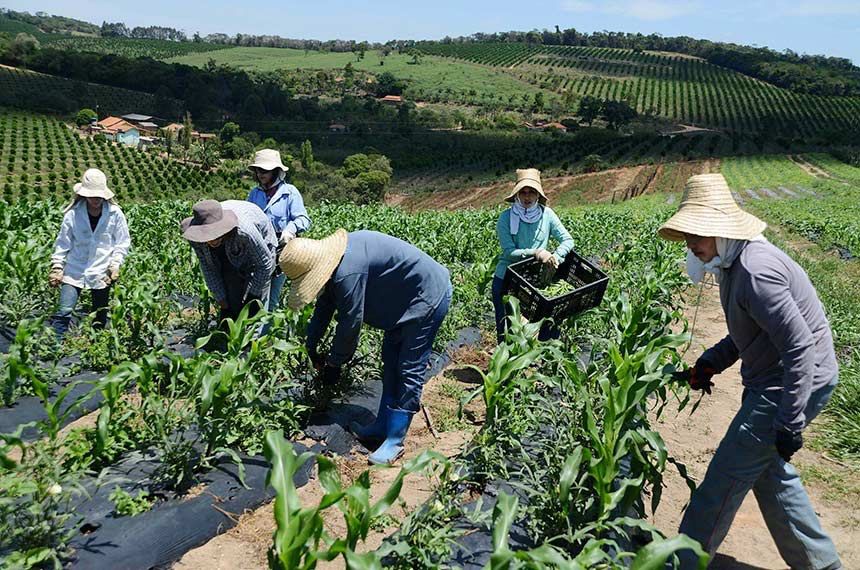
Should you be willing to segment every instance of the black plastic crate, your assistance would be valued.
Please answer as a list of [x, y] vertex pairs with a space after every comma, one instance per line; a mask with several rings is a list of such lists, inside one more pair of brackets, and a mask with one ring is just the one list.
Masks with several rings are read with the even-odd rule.
[[[552, 318], [558, 323], [571, 316], [583, 312], [600, 304], [605, 293], [608, 282], [608, 276], [596, 266], [572, 250], [567, 255], [564, 262], [555, 270], [532, 257], [510, 265], [505, 276], [505, 294], [513, 296], [519, 300], [521, 314], [530, 321], [534, 322], [544, 318]], [[543, 295], [539, 290], [563, 279], [576, 288], [558, 297], [549, 298]]]

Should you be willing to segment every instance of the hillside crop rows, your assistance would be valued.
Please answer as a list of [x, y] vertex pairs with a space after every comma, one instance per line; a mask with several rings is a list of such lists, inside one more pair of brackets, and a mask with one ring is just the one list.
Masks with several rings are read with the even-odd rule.
[[526, 46], [519, 44], [439, 44], [421, 47], [427, 53], [493, 66], [503, 66], [516, 75], [550, 90], [606, 99], [630, 101], [640, 113], [650, 112], [680, 121], [740, 132], [767, 132], [773, 135], [808, 135], [845, 127], [855, 121], [860, 107], [860, 98], [820, 97], [794, 93], [694, 58], [607, 48], [559, 46]]
[[[149, 93], [135, 91], [122, 88], [84, 82], [22, 69], [0, 66], [0, 106], [15, 107], [53, 112], [59, 111], [69, 113], [84, 107], [98, 108], [100, 112], [120, 115], [133, 112], [156, 114], [170, 112], [158, 108], [156, 97]], [[167, 100], [168, 105], [174, 107], [170, 116], [179, 116], [182, 106], [178, 100]]]
[[98, 167], [107, 174], [110, 185], [120, 200], [136, 200], [199, 194], [204, 189], [209, 194], [218, 196], [241, 194], [243, 182], [229, 175], [218, 172], [205, 172], [195, 166], [189, 166], [160, 157], [154, 152], [146, 152], [108, 142], [100, 143], [88, 137], [83, 137], [61, 122], [49, 117], [8, 111], [0, 108], [0, 172], [3, 200], [7, 202], [36, 197], [64, 199], [71, 196], [71, 189], [87, 168]]
[[45, 46], [77, 51], [113, 54], [129, 58], [146, 57], [157, 59], [163, 59], [195, 53], [208, 52], [229, 48], [231, 46], [199, 42], [179, 42], [164, 40], [124, 38], [63, 37], [58, 37], [47, 42]]

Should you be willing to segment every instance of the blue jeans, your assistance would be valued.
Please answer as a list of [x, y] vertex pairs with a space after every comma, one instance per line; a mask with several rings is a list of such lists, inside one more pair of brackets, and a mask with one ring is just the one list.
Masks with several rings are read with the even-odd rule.
[[[52, 319], [52, 327], [58, 337], [62, 338], [68, 330], [72, 315], [79, 299], [82, 289], [63, 282], [60, 288], [58, 308]], [[94, 327], [105, 327], [107, 320], [111, 285], [102, 289], [92, 289], [92, 308], [96, 313]]]
[[[712, 557], [724, 539], [747, 493], [752, 489], [768, 528], [784, 561], [794, 570], [820, 570], [841, 567], [834, 544], [823, 530], [795, 468], [781, 459], [776, 451], [774, 422], [782, 391], [744, 391], [741, 407], [716, 451], [703, 480], [694, 493], [678, 530], [699, 542]], [[817, 416], [829, 400], [836, 385], [836, 381], [811, 393], [805, 412], [807, 423]], [[689, 550], [681, 554], [682, 568], [695, 568], [695, 561]]]
[[450, 287], [448, 291], [434, 311], [422, 320], [408, 323], [385, 333], [382, 346], [383, 378], [384, 391], [392, 395], [391, 407], [415, 413], [420, 409], [420, 402], [428, 364], [436, 334], [448, 311], [453, 291]]
[[[507, 308], [503, 299], [505, 294], [504, 279], [494, 276], [492, 284], [492, 300], [494, 308], [496, 330], [497, 332], [497, 341], [500, 345], [504, 340], [505, 334], [507, 327]], [[540, 330], [538, 339], [542, 341], [552, 339], [556, 339], [560, 336], [560, 332], [551, 321], [545, 321]]]
[[279, 271], [278, 274], [273, 277], [271, 281], [269, 294], [268, 307], [268, 311], [271, 312], [275, 311], [280, 305], [280, 299], [282, 290], [286, 280], [286, 275]]

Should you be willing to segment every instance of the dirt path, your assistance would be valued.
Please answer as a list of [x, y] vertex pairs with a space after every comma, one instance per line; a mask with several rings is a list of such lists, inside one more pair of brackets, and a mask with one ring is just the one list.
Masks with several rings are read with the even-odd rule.
[[[714, 451], [739, 406], [742, 389], [738, 364], [715, 378], [716, 385], [711, 396], [706, 396], [693, 416], [686, 411], [679, 414], [668, 412], [655, 424], [665, 440], [671, 454], [684, 463], [695, 480], [701, 481]], [[836, 544], [845, 568], [860, 568], [860, 489], [857, 473], [826, 460], [821, 454], [805, 448], [798, 453], [796, 463], [806, 483], [807, 489], [825, 528]], [[727, 570], [782, 570], [786, 568], [779, 555], [761, 516], [754, 498], [751, 493], [745, 501], [727, 537], [709, 568]], [[725, 336], [726, 328], [717, 288], [706, 288], [702, 295], [692, 346], [685, 358], [690, 364], [707, 348]], [[667, 471], [666, 484], [661, 504], [652, 520], [661, 530], [670, 535], [676, 533], [683, 509], [689, 501], [689, 491], [677, 472], [671, 468]], [[694, 309], [691, 305], [686, 315], [692, 324]]]
[[[467, 407], [466, 420], [457, 420], [456, 411], [460, 394], [474, 386], [474, 378], [466, 373], [460, 374], [453, 368], [449, 368], [447, 373], [433, 378], [425, 387], [423, 402], [430, 412], [435, 427], [439, 433], [439, 439], [435, 438], [420, 415], [415, 416], [406, 441], [405, 459], [414, 457], [429, 448], [449, 457], [459, 454], [466, 443], [471, 440], [478, 426], [473, 421], [483, 417], [483, 412], [476, 403]], [[236, 527], [214, 538], [204, 545], [188, 552], [172, 567], [176, 570], [259, 570], [267, 567], [266, 553], [271, 544], [275, 525], [271, 502], [258, 510], [244, 514]], [[435, 483], [423, 475], [413, 474], [405, 479], [400, 498], [388, 512], [391, 518], [385, 518], [390, 524], [371, 531], [367, 541], [359, 546], [359, 551], [376, 550], [387, 536], [394, 532], [406, 516], [430, 497]], [[367, 468], [366, 457], [355, 452], [351, 458], [335, 458], [345, 486]], [[396, 467], [372, 472], [371, 494], [374, 499], [385, 492], [398, 473], [400, 469]], [[340, 511], [335, 507], [324, 512], [323, 516], [328, 532], [336, 536], [345, 536], [346, 528]], [[298, 491], [303, 505], [317, 504], [323, 495], [316, 477]], [[473, 355], [459, 355], [456, 361], [483, 364], [480, 350]], [[320, 569], [340, 569], [344, 567], [339, 559], [333, 562], [317, 564]]]
[[799, 155], [789, 155], [788, 158], [808, 174], [817, 178], [833, 179], [833, 177], [830, 173], [808, 162]]

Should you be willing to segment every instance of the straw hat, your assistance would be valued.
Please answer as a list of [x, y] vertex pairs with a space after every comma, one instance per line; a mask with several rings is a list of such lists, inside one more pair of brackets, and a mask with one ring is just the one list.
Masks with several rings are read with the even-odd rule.
[[291, 282], [288, 304], [292, 309], [298, 310], [316, 298], [320, 291], [329, 280], [340, 262], [346, 249], [348, 237], [347, 231], [341, 228], [331, 235], [323, 239], [295, 238], [289, 241], [281, 253], [278, 261], [283, 272]]
[[232, 210], [224, 209], [221, 203], [215, 200], [202, 200], [193, 205], [193, 216], [185, 219], [181, 223], [181, 230], [184, 238], [190, 242], [204, 243], [214, 240], [226, 234], [238, 226], [238, 217]]
[[85, 171], [82, 177], [82, 181], [74, 185], [74, 191], [78, 196], [85, 197], [99, 197], [109, 201], [114, 197], [114, 193], [107, 187], [107, 182], [105, 173], [98, 169], [92, 168]]
[[536, 190], [539, 195], [539, 204], [546, 204], [547, 198], [542, 188], [540, 172], [538, 169], [531, 168], [529, 169], [519, 169], [516, 171], [517, 175], [517, 180], [512, 192], [504, 201], [514, 202], [517, 193], [523, 188], [530, 187]]
[[272, 149], [263, 149], [256, 152], [252, 163], [248, 168], [252, 171], [259, 169], [266, 171], [277, 169], [281, 169], [284, 173], [288, 171], [288, 167], [283, 164], [281, 158], [279, 151]]
[[662, 238], [673, 241], [684, 241], [686, 233], [704, 237], [719, 237], [731, 239], [748, 240], [762, 233], [767, 226], [765, 222], [741, 209], [734, 199], [727, 183], [722, 174], [704, 174], [692, 176], [688, 179], [681, 204], [677, 212], [657, 230]]

